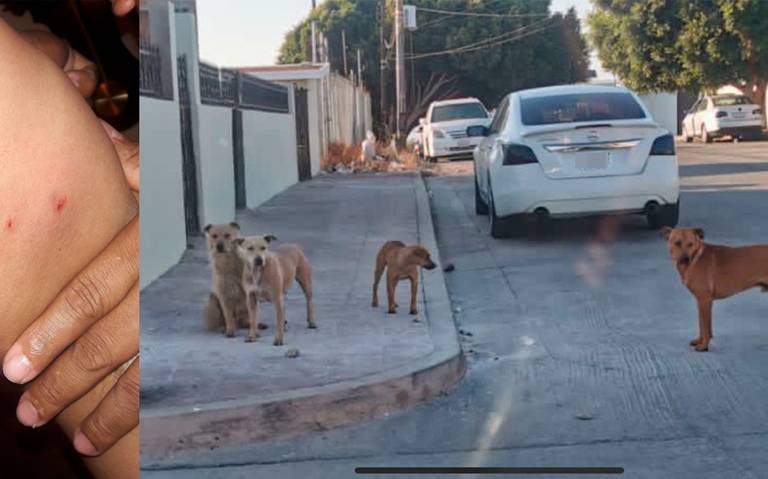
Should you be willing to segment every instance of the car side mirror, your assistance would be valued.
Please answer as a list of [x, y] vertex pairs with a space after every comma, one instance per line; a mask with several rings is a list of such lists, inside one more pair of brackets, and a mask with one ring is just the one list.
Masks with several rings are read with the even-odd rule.
[[468, 137], [483, 137], [488, 136], [489, 132], [488, 127], [481, 125], [474, 125], [470, 126], [466, 129], [466, 133]]
[[419, 125], [423, 126], [422, 127], [426, 125], [426, 119], [422, 117], [423, 118], [419, 118]]

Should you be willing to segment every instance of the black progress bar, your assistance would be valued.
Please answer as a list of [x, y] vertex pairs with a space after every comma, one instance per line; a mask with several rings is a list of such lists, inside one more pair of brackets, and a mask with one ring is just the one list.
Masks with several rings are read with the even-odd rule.
[[357, 467], [354, 471], [358, 474], [614, 474], [623, 474], [625, 468], [621, 467]]

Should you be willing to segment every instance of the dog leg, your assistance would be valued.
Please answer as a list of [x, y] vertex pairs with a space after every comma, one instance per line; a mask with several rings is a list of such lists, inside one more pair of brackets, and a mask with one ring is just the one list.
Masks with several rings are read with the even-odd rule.
[[378, 288], [381, 277], [384, 271], [386, 265], [381, 253], [377, 257], [374, 275], [374, 278], [372, 294], [372, 307], [378, 307]]
[[256, 294], [253, 292], [249, 292], [247, 298], [249, 332], [245, 342], [254, 342], [260, 335], [259, 331], [258, 306], [258, 300]]
[[203, 315], [204, 321], [206, 326], [209, 331], [222, 330], [225, 323], [220, 302], [217, 295], [214, 293], [210, 293], [206, 305], [204, 306]]
[[414, 315], [418, 314], [417, 308], [416, 303], [417, 305], [418, 280], [418, 269], [409, 276], [411, 288], [410, 314]]
[[282, 293], [275, 298], [274, 303], [275, 308], [276, 312], [277, 321], [277, 325], [275, 337], [273, 344], [275, 346], [280, 346], [284, 344], [284, 333], [286, 320], [285, 313], [284, 303], [284, 299]]
[[308, 263], [298, 273], [296, 278], [304, 293], [306, 301], [307, 315], [308, 328], [314, 329], [317, 327], [315, 322], [314, 313], [314, 309], [312, 301], [313, 295], [311, 271]]
[[699, 314], [700, 341], [695, 346], [695, 350], [699, 352], [708, 351], [708, 345], [712, 336], [711, 332], [712, 330], [712, 310], [713, 300], [710, 298], [697, 299]]
[[397, 277], [391, 276], [393, 277], [388, 276], [387, 281], [388, 310], [388, 314], [396, 314], [396, 310], [397, 306], [395, 300], [395, 294], [396, 286], [398, 281]]
[[221, 305], [224, 318], [225, 328], [225, 333], [226, 337], [234, 337], [237, 329], [237, 319], [236, 314], [235, 307], [227, 301], [222, 301]]

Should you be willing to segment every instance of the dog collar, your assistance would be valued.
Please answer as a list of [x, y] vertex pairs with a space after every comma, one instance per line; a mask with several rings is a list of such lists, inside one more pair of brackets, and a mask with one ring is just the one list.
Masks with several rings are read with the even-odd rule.
[[696, 263], [701, 256], [705, 246], [703, 242], [700, 246], [696, 252], [691, 259], [689, 263], [683, 272], [680, 273], [683, 278], [683, 282], [687, 285], [690, 278], [688, 274], [690, 270]]

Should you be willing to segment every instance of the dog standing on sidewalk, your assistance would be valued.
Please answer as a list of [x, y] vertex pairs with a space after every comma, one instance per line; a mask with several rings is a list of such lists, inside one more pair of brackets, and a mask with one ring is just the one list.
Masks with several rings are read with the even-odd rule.
[[240, 227], [238, 223], [232, 222], [228, 224], [207, 225], [204, 227], [209, 255], [213, 271], [212, 290], [203, 311], [203, 315], [206, 326], [211, 331], [223, 328], [227, 337], [234, 337], [237, 327], [247, 327], [248, 323], [245, 295], [241, 285], [242, 272], [243, 268], [242, 261], [235, 251], [235, 240], [240, 237]]
[[427, 249], [420, 245], [406, 246], [402, 241], [387, 241], [377, 254], [374, 276], [372, 307], [378, 307], [378, 286], [385, 267], [388, 271], [386, 280], [388, 301], [388, 314], [395, 314], [398, 306], [395, 300], [395, 290], [399, 280], [409, 279], [411, 284], [411, 291], [410, 314], [417, 315], [416, 301], [418, 288], [419, 266], [429, 270], [436, 268]]
[[660, 231], [668, 243], [669, 251], [684, 284], [696, 299], [699, 312], [699, 335], [689, 342], [698, 352], [707, 351], [712, 335], [712, 308], [714, 300], [723, 299], [754, 287], [760, 287], [763, 292], [768, 292], [768, 245], [760, 245], [741, 247], [730, 247], [704, 243], [704, 230], [697, 228], [676, 228], [665, 227]]
[[242, 287], [246, 294], [249, 323], [249, 332], [246, 342], [254, 342], [259, 335], [258, 301], [263, 300], [274, 303], [277, 319], [277, 328], [273, 345], [279, 346], [284, 344], [284, 334], [286, 319], [284, 302], [286, 294], [295, 279], [305, 293], [308, 328], [316, 328], [312, 298], [312, 273], [310, 264], [299, 245], [284, 245], [274, 251], [268, 249], [271, 242], [277, 239], [274, 235], [241, 237], [235, 240], [236, 250], [243, 262]]

